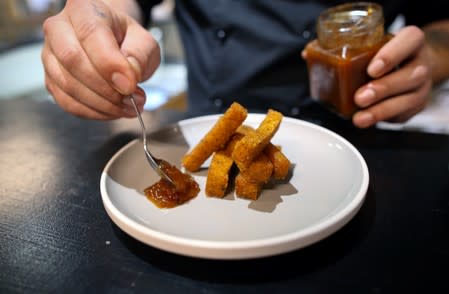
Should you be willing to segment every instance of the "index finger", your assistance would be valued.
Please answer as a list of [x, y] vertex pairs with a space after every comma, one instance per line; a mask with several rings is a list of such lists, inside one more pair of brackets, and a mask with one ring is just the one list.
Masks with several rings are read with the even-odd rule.
[[74, 0], [68, 2], [67, 8], [70, 10], [69, 17], [81, 45], [89, 59], [96, 69], [105, 80], [110, 82], [113, 87], [119, 92], [124, 95], [128, 95], [134, 92], [137, 84], [137, 78], [130, 64], [120, 50], [120, 45], [126, 32], [126, 21], [125, 17], [121, 18], [109, 9], [107, 5], [101, 1], [94, 1]]
[[418, 52], [424, 42], [424, 34], [417, 26], [408, 26], [403, 29], [379, 50], [370, 63], [367, 69], [368, 74], [373, 78], [377, 78], [389, 72], [406, 60]]

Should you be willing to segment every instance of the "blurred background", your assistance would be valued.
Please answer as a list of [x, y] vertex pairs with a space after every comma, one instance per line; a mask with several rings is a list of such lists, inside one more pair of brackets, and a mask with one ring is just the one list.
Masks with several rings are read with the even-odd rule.
[[[43, 99], [51, 99], [44, 86], [44, 72], [40, 57], [43, 37], [42, 24], [46, 18], [59, 12], [65, 4], [65, 0], [0, 0], [0, 99], [9, 99], [26, 96], [33, 92], [33, 97], [39, 97]], [[173, 17], [174, 0], [164, 0], [161, 4], [155, 7], [152, 12], [152, 22], [148, 29], [158, 41], [161, 48], [162, 56], [161, 65], [153, 76], [147, 81], [140, 84], [147, 94], [147, 102], [144, 109], [150, 110], [164, 106], [185, 109], [186, 72], [183, 60], [183, 52], [176, 26]]]
[[51, 15], [56, 14], [61, 8], [63, 4], [63, 0], [2, 0], [0, 3], [0, 50], [4, 50], [16, 45], [37, 40], [41, 37], [41, 25], [44, 19]]

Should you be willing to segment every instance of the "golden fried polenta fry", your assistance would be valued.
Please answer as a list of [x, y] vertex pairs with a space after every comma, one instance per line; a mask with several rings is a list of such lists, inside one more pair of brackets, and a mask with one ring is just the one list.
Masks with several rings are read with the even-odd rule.
[[279, 147], [276, 146], [271, 143], [265, 147], [263, 151], [267, 156], [272, 163], [273, 165], [273, 178], [277, 180], [280, 180], [285, 179], [288, 174], [290, 166], [290, 161], [282, 152]]
[[240, 172], [236, 177], [235, 180], [235, 193], [237, 197], [249, 199], [253, 200], [257, 200], [261, 192], [262, 188], [262, 184], [249, 182]]
[[268, 145], [271, 139], [279, 128], [283, 116], [280, 112], [270, 109], [269, 109], [266, 116], [259, 126], [255, 132], [248, 132], [236, 145], [231, 156], [241, 171], [247, 169], [253, 159], [261, 153], [264, 148]]
[[253, 127], [243, 124], [237, 128], [236, 133], [236, 134], [247, 135], [247, 134], [255, 132], [255, 129]]
[[273, 172], [273, 165], [269, 158], [265, 153], [261, 152], [257, 157], [253, 159], [248, 168], [240, 172], [241, 174], [248, 182], [255, 183], [265, 184], [269, 181]]
[[[264, 149], [263, 152], [266, 154], [273, 165], [273, 173], [272, 175], [274, 179], [279, 180], [285, 179], [288, 174], [290, 166], [290, 160], [284, 155], [279, 147], [274, 145], [270, 142]], [[236, 131], [236, 133], [246, 135], [250, 133], [255, 132], [255, 129], [250, 126], [246, 125], [241, 125]]]
[[235, 101], [217, 121], [214, 125], [196, 146], [187, 154], [183, 157], [182, 162], [183, 166], [189, 171], [192, 172], [197, 171], [207, 158], [214, 152], [222, 148], [233, 134], [238, 127], [243, 123], [247, 116], [247, 110]]
[[225, 150], [221, 150], [214, 153], [209, 168], [206, 181], [205, 191], [206, 195], [210, 197], [214, 197], [223, 198], [226, 192], [228, 186], [230, 170], [233, 164], [233, 160]]
[[233, 134], [230, 139], [227, 143], [225, 147], [225, 148], [227, 155], [231, 157], [233, 151], [236, 145], [244, 136], [243, 134], [237, 132]]
[[224, 149], [215, 152], [212, 158], [211, 163], [209, 167], [206, 182], [206, 195], [210, 197], [214, 197], [223, 198], [226, 192], [228, 186], [229, 180], [229, 174], [231, 169], [234, 162], [231, 157], [232, 151], [235, 145], [243, 136], [243, 134], [235, 133], [227, 143]]
[[244, 176], [240, 173], [235, 177], [235, 194], [237, 197], [249, 199], [253, 200], [257, 200], [259, 198], [260, 194], [262, 191], [263, 184], [259, 183], [254, 183], [248, 182]]

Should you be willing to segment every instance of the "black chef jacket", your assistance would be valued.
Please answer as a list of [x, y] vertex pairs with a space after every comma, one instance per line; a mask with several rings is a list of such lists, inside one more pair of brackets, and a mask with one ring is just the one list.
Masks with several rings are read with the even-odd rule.
[[[211, 113], [224, 111], [234, 100], [239, 102], [253, 112], [264, 112], [270, 107], [279, 110], [285, 114], [294, 116], [299, 112], [301, 105], [309, 95], [307, 69], [304, 61], [301, 57], [301, 52], [307, 42], [315, 38], [315, 23], [318, 16], [325, 8], [348, 1], [305, 1], [283, 0], [178, 0], [175, 6], [175, 14], [184, 47], [188, 78], [189, 111], [195, 113]], [[405, 15], [408, 24], [422, 25], [437, 18], [448, 17], [447, 0], [429, 0], [417, 7], [416, 1], [396, 0], [378, 1], [384, 8], [386, 27], [390, 24], [399, 13]], [[154, 1], [138, 0], [143, 9], [147, 21], [151, 5]]]

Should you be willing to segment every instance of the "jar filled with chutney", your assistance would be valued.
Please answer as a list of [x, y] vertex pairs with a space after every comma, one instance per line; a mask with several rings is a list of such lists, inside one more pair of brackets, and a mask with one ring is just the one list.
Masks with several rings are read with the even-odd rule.
[[378, 4], [369, 2], [356, 2], [334, 6], [321, 13], [317, 21], [317, 38], [309, 43], [305, 49], [309, 78], [310, 93], [312, 98], [324, 104], [345, 118], [350, 118], [358, 109], [354, 101], [354, 95], [357, 89], [371, 79], [366, 70], [369, 63], [377, 52], [392, 36], [384, 34], [384, 20], [382, 7]]

